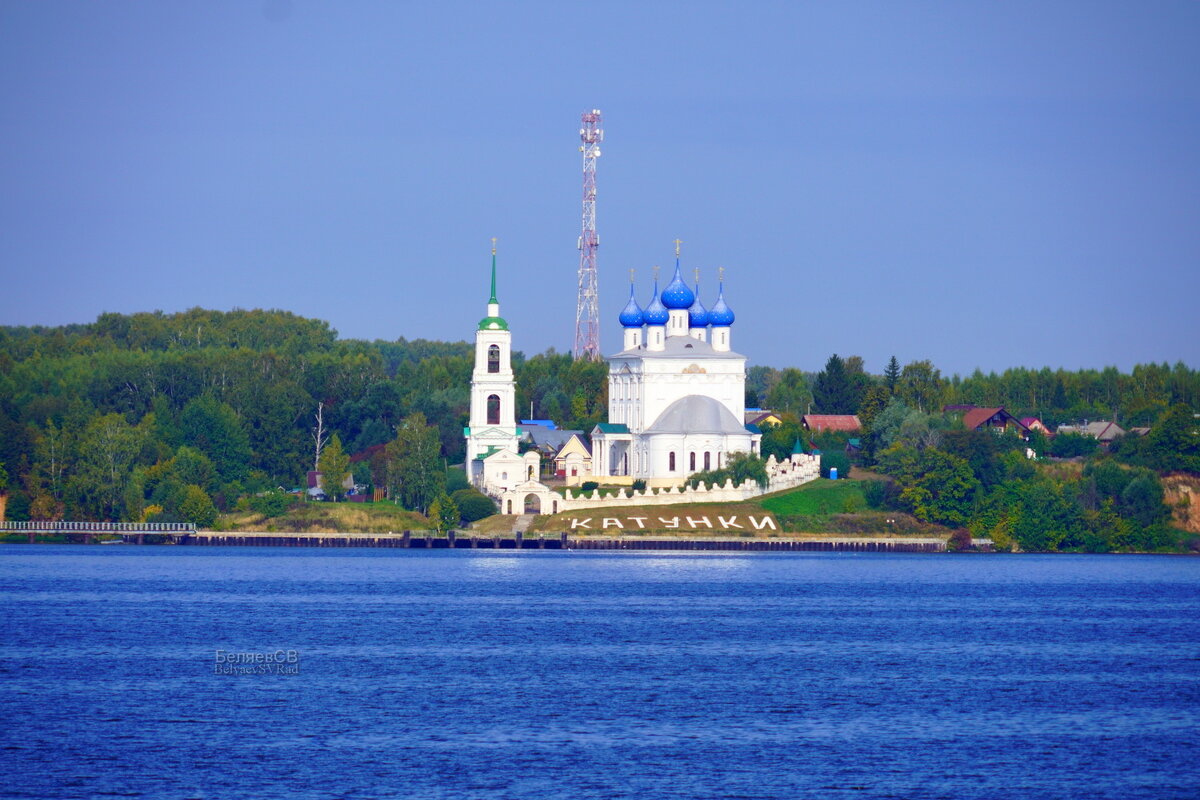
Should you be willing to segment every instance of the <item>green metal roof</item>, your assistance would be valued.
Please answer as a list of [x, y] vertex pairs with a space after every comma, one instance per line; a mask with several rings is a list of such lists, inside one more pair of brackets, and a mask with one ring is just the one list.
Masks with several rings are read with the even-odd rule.
[[478, 326], [479, 330], [508, 330], [507, 322], [503, 318], [497, 317], [485, 317], [480, 322]]
[[626, 434], [630, 433], [628, 426], [626, 424], [606, 423], [599, 423], [595, 426], [603, 433], [621, 433]]

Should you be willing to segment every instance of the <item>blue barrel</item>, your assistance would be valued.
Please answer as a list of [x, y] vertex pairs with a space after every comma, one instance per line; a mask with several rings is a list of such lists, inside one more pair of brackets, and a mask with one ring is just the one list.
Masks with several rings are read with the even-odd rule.
[[829, 478], [832, 480], [838, 480], [838, 468], [831, 467], [829, 471]]

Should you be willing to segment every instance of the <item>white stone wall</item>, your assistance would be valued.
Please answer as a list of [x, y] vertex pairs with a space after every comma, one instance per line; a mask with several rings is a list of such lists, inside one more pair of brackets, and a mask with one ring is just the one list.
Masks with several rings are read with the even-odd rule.
[[730, 479], [724, 486], [708, 486], [701, 484], [694, 489], [674, 487], [659, 489], [648, 488], [640, 493], [624, 488], [615, 495], [602, 497], [598, 489], [589, 494], [568, 492], [559, 506], [560, 512], [599, 508], [610, 508], [626, 506], [646, 506], [705, 503], [739, 502], [765, 494], [793, 488], [816, 479], [820, 476], [820, 457], [813, 455], [799, 455], [786, 462], [775, 462], [773, 455], [768, 461], [768, 486], [764, 489], [751, 480], [735, 487]]

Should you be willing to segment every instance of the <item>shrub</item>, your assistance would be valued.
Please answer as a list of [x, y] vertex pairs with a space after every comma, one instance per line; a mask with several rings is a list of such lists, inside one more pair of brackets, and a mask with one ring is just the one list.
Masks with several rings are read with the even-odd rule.
[[634, 480], [631, 487], [633, 491], [640, 492], [645, 491], [646, 487], [646, 481], [642, 479]]
[[266, 517], [275, 517], [283, 515], [291, 504], [291, 496], [281, 491], [274, 490], [255, 495], [248, 499], [248, 505], [251, 510]]
[[599, 488], [599, 483], [595, 481], [586, 481], [581, 484], [581, 490], [585, 492], [591, 492]]
[[493, 500], [475, 489], [468, 488], [455, 491], [450, 497], [458, 508], [462, 520], [467, 523], [479, 520], [497, 513], [496, 505]]
[[1090, 455], [1098, 449], [1099, 443], [1096, 438], [1077, 433], [1061, 433], [1055, 437], [1049, 448], [1050, 455], [1059, 458], [1070, 458]]
[[884, 506], [887, 492], [887, 481], [874, 480], [864, 482], [861, 487], [865, 500], [869, 508], [878, 510]]
[[947, 549], [951, 551], [960, 551], [970, 549], [973, 545], [971, 534], [966, 528], [958, 528], [952, 532], [947, 544]]

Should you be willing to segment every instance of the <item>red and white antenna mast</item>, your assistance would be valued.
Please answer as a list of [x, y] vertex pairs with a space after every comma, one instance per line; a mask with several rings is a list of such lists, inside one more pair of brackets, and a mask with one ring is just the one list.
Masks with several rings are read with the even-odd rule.
[[597, 108], [581, 115], [582, 126], [580, 131], [583, 166], [582, 229], [578, 244], [580, 255], [578, 274], [578, 292], [575, 339], [573, 355], [577, 359], [599, 360], [601, 356], [599, 337], [598, 283], [596, 260], [599, 241], [596, 229], [596, 160], [601, 154], [599, 145], [603, 138], [603, 131], [600, 127], [602, 114]]

